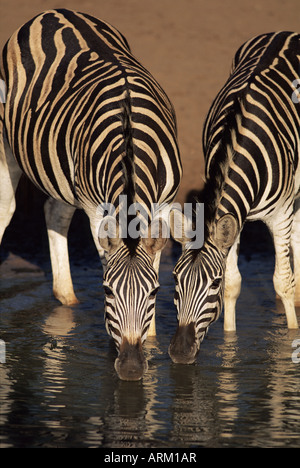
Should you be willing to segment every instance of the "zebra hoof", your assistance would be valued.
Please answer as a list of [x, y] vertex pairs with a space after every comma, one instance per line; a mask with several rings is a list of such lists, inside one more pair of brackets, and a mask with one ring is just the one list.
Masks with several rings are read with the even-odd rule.
[[171, 341], [169, 348], [169, 354], [171, 358], [174, 363], [185, 364], [190, 364], [194, 363], [199, 349], [197, 345], [197, 342], [194, 323], [190, 323], [189, 325], [179, 325], [174, 336]]
[[132, 381], [137, 381], [141, 379], [148, 368], [148, 365], [143, 353], [142, 346], [140, 338], [135, 345], [130, 343], [124, 337], [122, 343], [120, 347], [120, 353], [118, 357], [115, 362], [115, 369], [118, 375], [121, 380]]
[[77, 298], [74, 293], [65, 293], [67, 294], [60, 293], [54, 289], [53, 288], [53, 293], [56, 299], [63, 305], [68, 306], [72, 306], [80, 303], [80, 302]]

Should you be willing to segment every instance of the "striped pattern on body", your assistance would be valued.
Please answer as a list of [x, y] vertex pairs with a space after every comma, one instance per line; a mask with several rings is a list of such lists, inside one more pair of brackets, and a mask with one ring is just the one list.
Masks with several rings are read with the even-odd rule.
[[[0, 131], [4, 122], [9, 145], [20, 167], [35, 184], [50, 197], [45, 207], [53, 275], [53, 288], [55, 296], [62, 302], [69, 305], [77, 302], [71, 279], [67, 247], [67, 233], [75, 208], [82, 208], [89, 216], [92, 234], [104, 267], [104, 280], [106, 295], [106, 327], [115, 340], [119, 353], [115, 366], [120, 378], [138, 381], [146, 368], [142, 348], [154, 311], [155, 295], [157, 291], [160, 253], [166, 241], [162, 235], [155, 239], [130, 237], [129, 226], [133, 216], [127, 216], [127, 225], [120, 227], [124, 206], [120, 200], [126, 198], [127, 208], [134, 203], [144, 207], [139, 217], [148, 223], [143, 228], [148, 228], [152, 218], [154, 205], [167, 206], [173, 201], [179, 186], [182, 170], [178, 148], [175, 112], [166, 94], [149, 72], [133, 57], [125, 37], [109, 24], [82, 13], [61, 9], [48, 11], [34, 18], [15, 32], [4, 47], [0, 74], [7, 84], [7, 96], [4, 113], [1, 105]], [[114, 207], [117, 223], [117, 239], [110, 235], [101, 237], [108, 207]], [[10, 199], [0, 192], [0, 201], [8, 206], [0, 226], [0, 235], [8, 224], [14, 193]], [[12, 172], [6, 167], [7, 186], [17, 186], [17, 179], [10, 182]], [[1, 156], [6, 152], [1, 132], [0, 144]], [[153, 324], [150, 332], [155, 335]]]
[[[64, 10], [54, 10], [39, 16], [28, 23], [13, 35], [4, 49], [4, 74], [14, 83], [9, 83], [5, 119], [9, 141], [20, 166], [36, 185], [54, 198], [82, 206], [97, 205], [103, 202], [117, 204], [119, 195], [124, 193], [124, 186], [131, 176], [135, 194], [135, 201], [149, 205], [149, 201], [170, 202], [175, 196], [181, 174], [181, 167], [176, 140], [176, 128], [173, 108], [162, 89], [150, 74], [132, 55], [126, 40], [114, 27], [87, 15]], [[134, 161], [125, 161], [122, 102], [126, 103], [128, 95], [130, 102]], [[125, 175], [120, 178], [120, 167]]]
[[[241, 228], [246, 219], [266, 219], [277, 207], [279, 201], [290, 199], [292, 204], [300, 186], [299, 153], [299, 131], [300, 121], [299, 108], [292, 100], [293, 89], [292, 82], [299, 77], [300, 67], [298, 55], [300, 51], [300, 35], [295, 33], [280, 32], [263, 35], [250, 40], [239, 49], [235, 56], [230, 77], [212, 105], [206, 120], [203, 133], [203, 140], [206, 163], [205, 168], [206, 180], [215, 184], [215, 170], [217, 165], [220, 174], [219, 191], [213, 207], [212, 217], [217, 206], [217, 216], [230, 212], [236, 214]], [[225, 182], [227, 190], [222, 190]]]

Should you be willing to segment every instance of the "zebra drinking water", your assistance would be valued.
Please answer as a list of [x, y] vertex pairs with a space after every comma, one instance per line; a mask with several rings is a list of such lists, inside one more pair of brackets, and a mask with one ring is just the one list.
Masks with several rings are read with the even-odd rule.
[[[205, 240], [202, 249], [189, 249], [190, 238], [181, 235], [176, 239], [183, 244], [183, 252], [174, 269], [176, 285], [175, 301], [178, 311], [178, 327], [169, 347], [169, 354], [174, 362], [193, 363], [210, 324], [218, 318], [222, 309], [224, 293], [224, 330], [235, 330], [235, 308], [241, 285], [241, 278], [237, 264], [240, 232], [246, 220], [264, 220], [273, 235], [276, 257], [274, 277], [274, 287], [284, 306], [288, 328], [298, 328], [294, 302], [300, 306], [300, 211], [299, 207], [300, 169], [299, 159], [300, 145], [300, 104], [297, 99], [297, 84], [299, 80], [300, 34], [288, 32], [281, 32], [260, 35], [242, 45], [235, 55], [230, 77], [213, 102], [205, 123], [203, 135], [206, 181], [203, 194], [205, 206]], [[290, 247], [293, 252], [294, 274], [290, 262]]]
[[[114, 340], [119, 354], [115, 366], [120, 379], [137, 380], [141, 378], [147, 367], [142, 348], [148, 333], [155, 334], [154, 314], [155, 296], [159, 285], [158, 276], [160, 253], [166, 241], [163, 231], [163, 220], [156, 225], [157, 236], [153, 238], [149, 236], [153, 203], [169, 205], [176, 195], [181, 177], [181, 165], [177, 142], [175, 113], [169, 99], [154, 78], [132, 55], [126, 39], [115, 28], [104, 22], [85, 14], [58, 8], [38, 15], [15, 32], [5, 46], [2, 54], [1, 77], [7, 88], [6, 103], [0, 103], [0, 242], [15, 210], [15, 191], [22, 172], [39, 188], [49, 196], [45, 209], [53, 276], [54, 295], [64, 304], [71, 305], [77, 302], [72, 283], [68, 257], [67, 234], [75, 208], [83, 209], [89, 217], [92, 235], [104, 267], [104, 284], [106, 296], [105, 315], [106, 327]], [[127, 227], [120, 223], [121, 212], [120, 197], [126, 198], [128, 206], [137, 203], [143, 206], [148, 218], [144, 237], [130, 238]], [[105, 208], [109, 205], [115, 208], [116, 220], [115, 233], [109, 230]]]

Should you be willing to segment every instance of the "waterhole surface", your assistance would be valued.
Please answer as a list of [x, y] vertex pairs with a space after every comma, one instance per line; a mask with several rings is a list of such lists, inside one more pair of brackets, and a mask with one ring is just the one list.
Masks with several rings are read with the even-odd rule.
[[171, 362], [167, 352], [171, 337], [176, 330], [176, 314], [173, 302], [174, 287], [172, 271], [180, 249], [170, 243], [162, 257], [160, 280], [161, 286], [157, 299], [157, 336], [146, 341], [145, 348], [149, 369], [141, 382], [121, 382], [114, 371], [115, 349], [106, 332], [103, 319], [104, 301], [101, 285], [102, 271], [95, 251], [79, 239], [71, 253], [72, 272], [76, 291], [81, 303], [75, 307], [63, 307], [53, 298], [51, 290], [51, 272], [46, 241], [22, 241], [22, 236], [12, 242], [8, 231], [1, 249], [0, 288], [0, 338], [5, 345], [5, 362], [0, 365], [0, 448], [90, 448], [94, 447], [129, 448], [272, 447], [300, 447], [300, 352], [293, 346], [300, 337], [299, 331], [288, 331], [281, 304], [276, 302], [272, 282], [274, 260], [272, 249], [263, 248], [257, 251], [250, 246], [241, 252], [239, 263], [243, 279], [242, 291], [237, 306], [237, 333], [223, 333], [223, 317], [210, 328], [194, 365], [176, 365]]

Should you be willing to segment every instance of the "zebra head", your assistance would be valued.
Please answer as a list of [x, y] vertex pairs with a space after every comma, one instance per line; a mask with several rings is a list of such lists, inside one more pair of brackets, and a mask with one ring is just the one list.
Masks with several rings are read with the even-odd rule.
[[113, 338], [118, 352], [118, 356], [115, 362], [115, 368], [119, 377], [123, 380], [137, 380], [141, 379], [148, 366], [143, 353], [142, 345], [146, 339], [149, 327], [155, 311], [155, 303], [156, 295], [159, 289], [157, 259], [167, 240], [159, 223], [159, 232], [154, 238], [144, 237], [137, 239], [123, 239], [119, 234], [106, 236], [99, 239], [101, 246], [106, 252], [107, 263], [103, 278], [103, 283], [105, 295], [105, 321], [107, 332]]
[[235, 239], [238, 226], [236, 218], [231, 214], [226, 214], [215, 223], [213, 229], [201, 248], [197, 250], [189, 248], [189, 240], [185, 237], [175, 239], [183, 244], [183, 252], [176, 265], [174, 271], [175, 285], [176, 283], [174, 302], [177, 308], [178, 327], [169, 347], [169, 355], [175, 363], [189, 364], [194, 362], [202, 341], [206, 334], [211, 323], [218, 319], [222, 308], [224, 285], [224, 277], [227, 254]]

